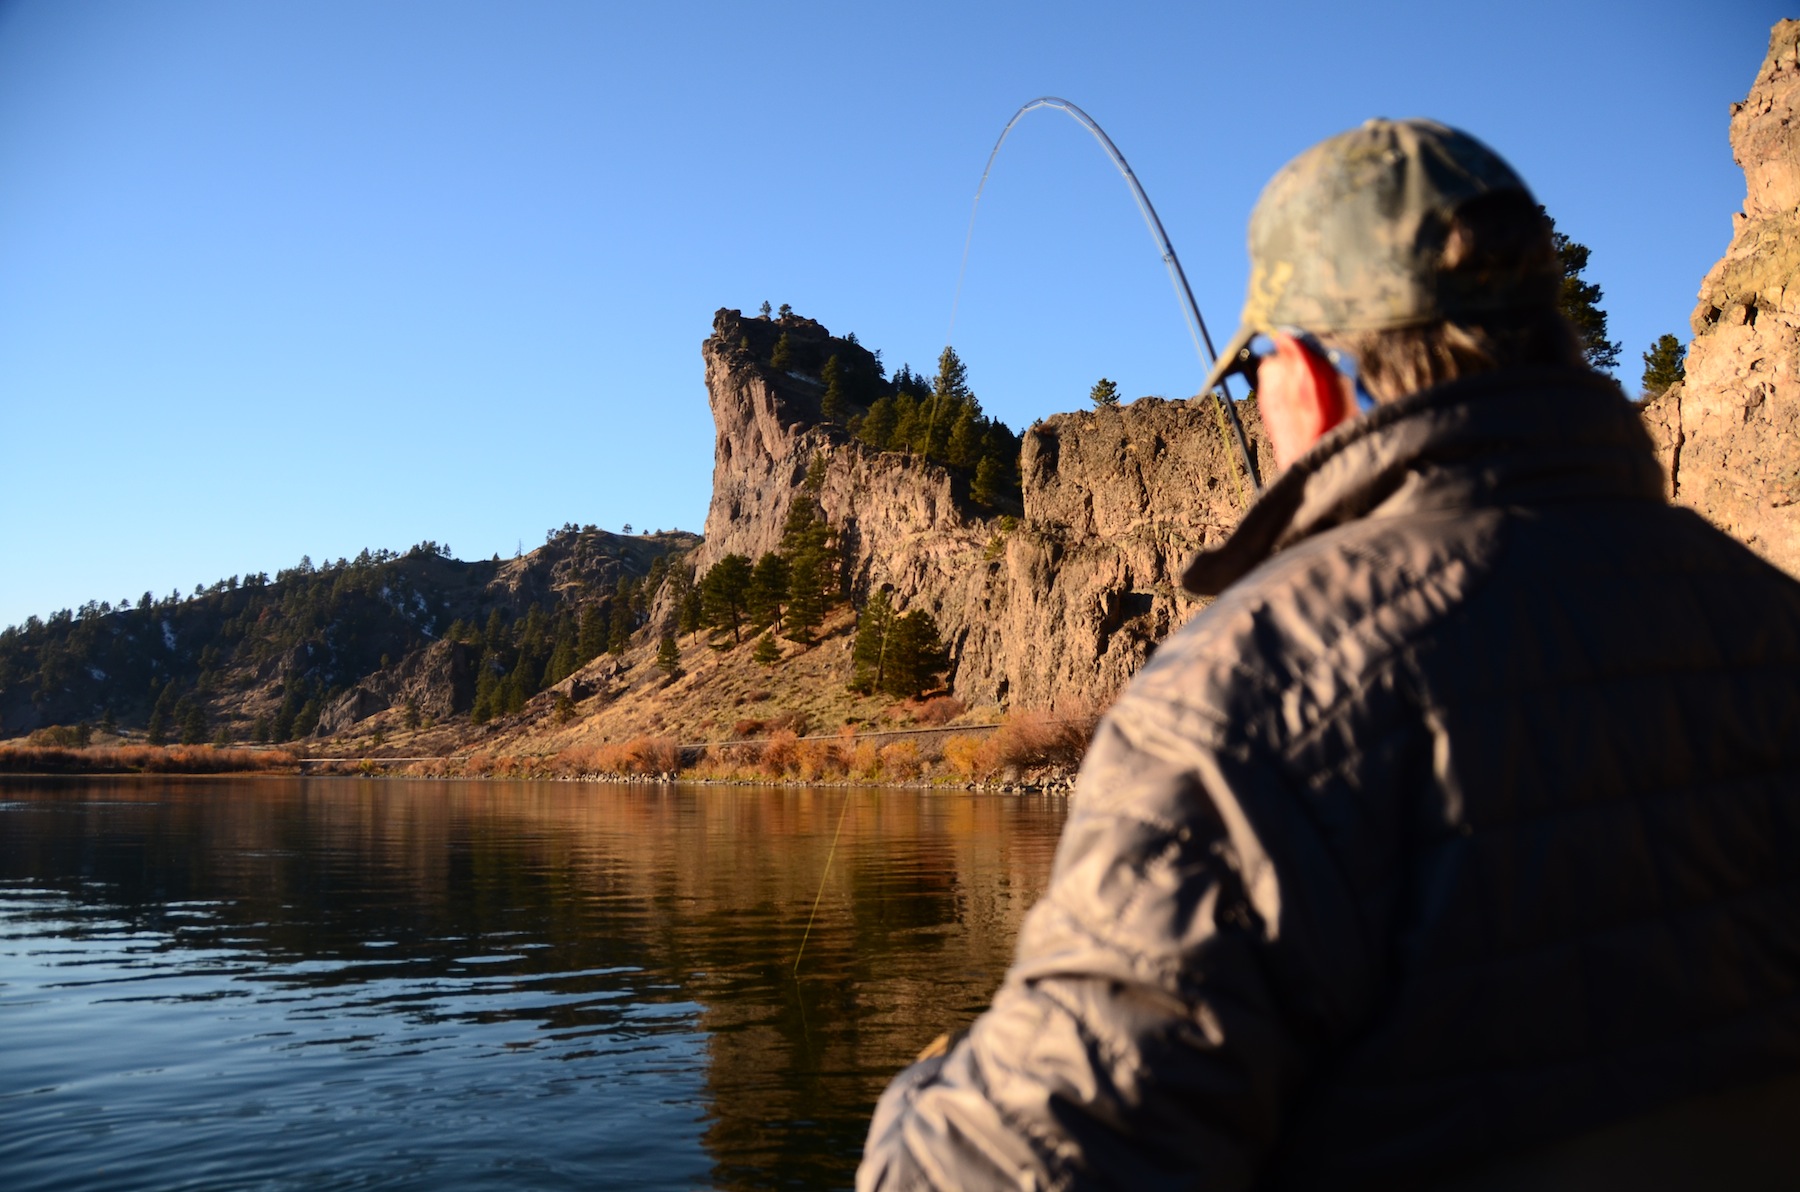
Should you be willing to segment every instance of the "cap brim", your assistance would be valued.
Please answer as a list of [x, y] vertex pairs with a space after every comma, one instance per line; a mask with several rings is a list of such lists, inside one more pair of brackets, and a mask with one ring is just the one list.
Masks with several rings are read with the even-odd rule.
[[1242, 353], [1258, 333], [1258, 328], [1251, 322], [1242, 324], [1232, 338], [1218, 355], [1205, 381], [1199, 389], [1201, 395], [1209, 394], [1220, 387], [1226, 378], [1242, 371], [1244, 364]]

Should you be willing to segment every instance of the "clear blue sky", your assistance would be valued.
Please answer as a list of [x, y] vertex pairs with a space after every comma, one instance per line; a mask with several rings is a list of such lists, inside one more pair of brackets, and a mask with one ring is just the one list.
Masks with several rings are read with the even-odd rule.
[[[1781, 7], [1758, 0], [1342, 4], [689, 4], [43, 0], [0, 4], [0, 626], [92, 600], [183, 590], [227, 576], [435, 538], [466, 559], [531, 547], [562, 522], [700, 529], [709, 496], [712, 440], [698, 349], [717, 307], [783, 303], [902, 362], [928, 368], [944, 343], [971, 196], [994, 137], [1019, 104], [1042, 93], [1069, 97], [1107, 127], [1157, 204], [1217, 336], [1230, 332], [1243, 289], [1243, 223], [1265, 178], [1304, 146], [1372, 115], [1438, 117], [1481, 135], [1518, 166], [1567, 233], [1590, 246], [1630, 386], [1651, 339], [1686, 329], [1700, 277], [1725, 248], [1744, 187], [1726, 142], [1728, 106], [1748, 91]], [[1125, 188], [1085, 133], [1059, 112], [1034, 112], [1013, 134], [994, 169], [976, 230], [954, 339], [987, 410], [1014, 424], [1082, 404], [1094, 379], [1112, 376], [1127, 394], [1189, 395], [1200, 379], [1178, 307]]]

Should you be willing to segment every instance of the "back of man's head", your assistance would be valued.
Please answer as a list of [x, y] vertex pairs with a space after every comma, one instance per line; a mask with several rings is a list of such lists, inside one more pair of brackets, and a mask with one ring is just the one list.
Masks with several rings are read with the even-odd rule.
[[1212, 383], [1233, 369], [1256, 335], [1276, 330], [1306, 333], [1354, 358], [1367, 393], [1382, 401], [1484, 371], [1530, 365], [1582, 365], [1578, 341], [1557, 307], [1562, 275], [1546, 217], [1524, 182], [1496, 153], [1468, 134], [1427, 120], [1374, 120], [1308, 148], [1267, 184], [1251, 218], [1249, 235], [1252, 273], [1240, 328], [1221, 358]]

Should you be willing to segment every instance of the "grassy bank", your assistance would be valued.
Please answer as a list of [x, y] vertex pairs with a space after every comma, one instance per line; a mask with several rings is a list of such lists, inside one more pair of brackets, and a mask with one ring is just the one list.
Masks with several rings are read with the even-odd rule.
[[926, 782], [976, 786], [1060, 783], [1078, 766], [1093, 728], [1093, 717], [1053, 717], [1044, 713], [1022, 712], [1009, 715], [999, 725], [859, 734], [847, 728], [832, 736], [804, 736], [783, 727], [759, 737], [692, 746], [667, 736], [641, 735], [625, 741], [573, 746], [554, 753], [520, 754], [485, 752], [384, 766], [378, 757], [323, 764], [342, 772], [385, 772], [417, 777], [540, 778], [579, 780], [624, 780], [662, 777], [721, 782], [890, 783]]
[[777, 782], [873, 784], [914, 783], [984, 787], [1062, 785], [1079, 765], [1094, 724], [1093, 716], [1059, 717], [1026, 710], [1009, 714], [999, 724], [932, 727], [858, 733], [847, 727], [831, 736], [803, 736], [792, 728], [749, 721], [739, 727], [755, 736], [703, 744], [683, 743], [670, 736], [640, 735], [624, 741], [577, 745], [546, 753], [488, 751], [438, 757], [301, 757], [286, 749], [124, 744], [81, 747], [22, 743], [0, 744], [0, 773], [130, 774], [304, 773], [318, 775], [385, 775], [427, 778], [472, 778], [622, 781], [664, 778], [717, 782]]
[[114, 774], [135, 773], [181, 774], [264, 773], [294, 773], [299, 769], [297, 756], [287, 750], [234, 748], [209, 746], [168, 746], [134, 745], [71, 747], [18, 744], [0, 745], [0, 773]]

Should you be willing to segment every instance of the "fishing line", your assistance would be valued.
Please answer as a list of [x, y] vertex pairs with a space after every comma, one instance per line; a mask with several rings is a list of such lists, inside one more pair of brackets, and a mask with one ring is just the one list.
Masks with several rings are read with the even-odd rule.
[[799, 964], [821, 899], [844, 821], [854, 792], [846, 792], [845, 800], [837, 824], [827, 856], [819, 887], [796, 955], [792, 972], [797, 976]]
[[[979, 204], [995, 159], [1014, 126], [1030, 111], [1045, 107], [1063, 111], [1089, 132], [1101, 146], [1128, 185], [1146, 225], [1156, 243], [1184, 314], [1203, 372], [1210, 372], [1217, 354], [1178, 256], [1149, 198], [1122, 153], [1097, 122], [1076, 105], [1059, 97], [1045, 96], [1028, 101], [1010, 118], [988, 156], [973, 202], [953, 299], [946, 345], [952, 342]], [[1228, 455], [1234, 438], [1239, 459], [1253, 489], [1259, 492], [1262, 486], [1254, 454], [1225, 383], [1212, 393]], [[1243, 479], [1233, 467], [1241, 501], [1248, 505]], [[928, 437], [935, 418], [937, 404], [934, 400]]]

